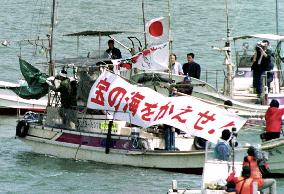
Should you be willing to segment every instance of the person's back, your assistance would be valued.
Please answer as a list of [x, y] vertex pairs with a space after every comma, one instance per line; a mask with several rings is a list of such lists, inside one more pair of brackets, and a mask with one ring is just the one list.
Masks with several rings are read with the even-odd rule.
[[230, 153], [229, 144], [224, 141], [220, 140], [219, 141], [216, 146], [215, 145], [214, 152], [215, 158], [220, 160], [227, 161], [229, 160]]
[[231, 137], [231, 133], [230, 130], [226, 129], [222, 131], [222, 134], [221, 139], [219, 139], [217, 144], [214, 149], [214, 154], [215, 158], [220, 160], [227, 161], [228, 161], [230, 156], [231, 150], [231, 148], [228, 142]]
[[67, 108], [67, 109], [71, 107], [72, 102], [70, 96], [71, 98], [71, 89], [70, 80], [71, 79], [67, 78], [62, 81], [61, 80], [60, 86], [58, 90], [60, 92], [61, 96], [60, 95], [61, 101], [61, 105], [63, 108]]
[[284, 108], [279, 109], [279, 104], [277, 100], [273, 99], [270, 104], [270, 106], [266, 112], [265, 116], [266, 124], [266, 130], [265, 139], [266, 141], [280, 137], [281, 126], [282, 122], [282, 117], [284, 113]]
[[[243, 166], [242, 173], [242, 175], [235, 180], [236, 186], [236, 190], [238, 194], [254, 194], [254, 184], [253, 186], [254, 179], [251, 177], [250, 172], [250, 167], [246, 166]], [[256, 192], [256, 189], [255, 190]]]
[[258, 188], [262, 188], [263, 186], [263, 182], [262, 175], [259, 169], [257, 162], [255, 158], [255, 148], [251, 146], [252, 147], [249, 147], [247, 152], [248, 154], [249, 155], [245, 157], [243, 162], [243, 166], [249, 166], [250, 168], [250, 177], [255, 180], [258, 184]]

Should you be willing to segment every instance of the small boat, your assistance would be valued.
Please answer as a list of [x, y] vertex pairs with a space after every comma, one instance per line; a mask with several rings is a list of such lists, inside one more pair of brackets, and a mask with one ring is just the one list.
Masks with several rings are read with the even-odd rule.
[[268, 152], [269, 164], [271, 170], [272, 171], [270, 172], [275, 174], [275, 176], [279, 176], [279, 175], [284, 173], [283, 167], [284, 158], [283, 160], [284, 146], [284, 137], [279, 137], [281, 138], [274, 139], [267, 141], [262, 142], [261, 147], [262, 150]]
[[28, 111], [39, 112], [43, 112], [46, 110], [47, 102], [47, 98], [42, 98], [37, 100], [31, 99], [24, 99], [18, 96], [18, 95], [8, 88], [13, 87], [17, 87], [21, 86], [19, 84], [15, 84], [10, 82], [0, 81], [0, 114], [4, 114], [7, 115], [12, 114], [16, 114], [18, 113], [23, 114]]

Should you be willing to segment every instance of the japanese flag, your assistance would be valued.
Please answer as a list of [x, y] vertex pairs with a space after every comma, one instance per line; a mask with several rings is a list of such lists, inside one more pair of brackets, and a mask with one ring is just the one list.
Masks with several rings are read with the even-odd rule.
[[132, 63], [133, 63], [132, 67], [137, 68], [143, 70], [163, 70], [161, 71], [168, 69], [169, 49], [169, 43], [163, 43], [165, 44], [156, 45], [144, 50], [141, 52], [135, 55], [131, 58]]
[[146, 24], [146, 32], [149, 38], [149, 42], [151, 46], [151, 44], [156, 44], [160, 42], [167, 42], [169, 39], [169, 23], [168, 19], [163, 17], [159, 17], [151, 20]]

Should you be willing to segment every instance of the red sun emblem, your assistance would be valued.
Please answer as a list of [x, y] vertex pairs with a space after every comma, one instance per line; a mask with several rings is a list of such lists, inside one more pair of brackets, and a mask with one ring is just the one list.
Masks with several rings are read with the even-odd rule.
[[151, 36], [158, 37], [162, 35], [163, 33], [163, 25], [161, 21], [157, 21], [153, 22], [151, 25], [150, 23], [149, 29], [149, 33]]

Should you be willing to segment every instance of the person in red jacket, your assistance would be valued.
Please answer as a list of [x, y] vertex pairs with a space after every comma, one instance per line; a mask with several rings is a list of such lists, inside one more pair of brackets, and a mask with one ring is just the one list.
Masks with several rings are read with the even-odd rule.
[[257, 183], [254, 187], [254, 180], [251, 176], [251, 170], [249, 166], [243, 166], [242, 168], [242, 172], [240, 177], [235, 177], [235, 171], [232, 172], [226, 180], [227, 182], [227, 187], [226, 192], [229, 194], [253, 194], [257, 192]]
[[279, 103], [277, 100], [273, 99], [270, 104], [270, 106], [267, 110], [265, 115], [266, 125], [266, 131], [263, 138], [267, 141], [271, 140], [272, 139], [278, 138], [280, 137], [282, 118], [283, 113], [284, 115], [284, 108], [279, 108]]
[[271, 194], [275, 194], [276, 192], [276, 183], [275, 179], [267, 178], [263, 179], [262, 176], [261, 172], [258, 166], [256, 159], [256, 151], [254, 147], [252, 146], [250, 146], [247, 151], [247, 155], [248, 154], [244, 159], [243, 164], [243, 166], [248, 166], [250, 169], [250, 176], [253, 180], [253, 181], [257, 182], [259, 192], [260, 191], [269, 188], [269, 193]]

